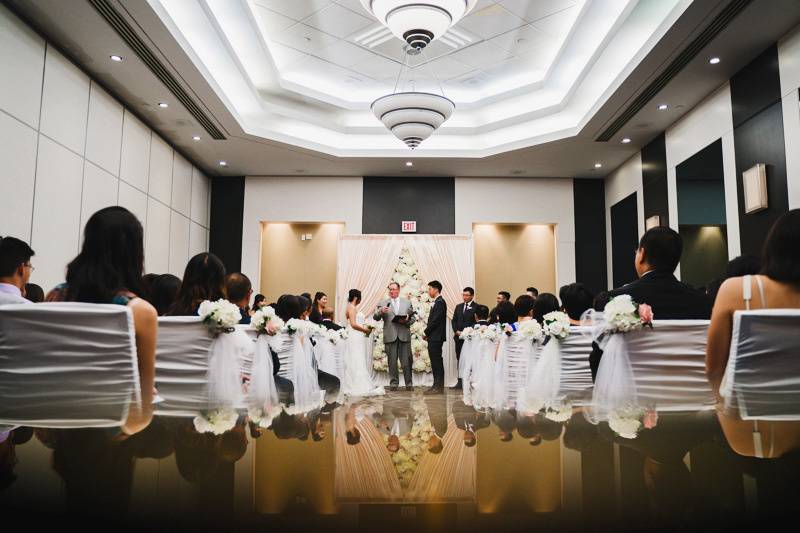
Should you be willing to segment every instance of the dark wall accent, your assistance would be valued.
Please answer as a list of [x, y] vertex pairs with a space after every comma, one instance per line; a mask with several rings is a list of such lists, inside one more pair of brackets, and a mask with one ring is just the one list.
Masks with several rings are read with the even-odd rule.
[[642, 167], [643, 191], [644, 217], [646, 219], [654, 215], [659, 215], [661, 225], [669, 227], [668, 188], [666, 154], [665, 133], [661, 134], [641, 149]]
[[393, 177], [365, 177], [363, 181], [363, 203], [362, 234], [394, 234], [401, 233], [401, 222], [405, 220], [417, 220], [417, 234], [455, 234], [455, 197], [454, 178]]
[[596, 179], [573, 179], [575, 239], [575, 249], [576, 281], [584, 284], [596, 294], [608, 288], [608, 282], [606, 252], [605, 197], [604, 188], [604, 181]]
[[612, 258], [613, 282], [614, 287], [619, 287], [637, 279], [634, 263], [634, 255], [638, 245], [638, 222], [637, 193], [635, 192], [612, 206], [610, 210], [611, 220]]
[[[788, 210], [788, 194], [782, 109], [780, 99], [780, 80], [778, 67], [777, 46], [773, 45], [731, 78], [731, 93], [734, 123], [734, 139], [741, 250], [742, 254], [758, 254], [768, 230], [777, 218]], [[757, 163], [766, 163], [769, 207], [757, 213], [746, 214], [744, 207], [742, 173]]]
[[211, 189], [210, 228], [209, 251], [219, 257], [224, 262], [227, 272], [237, 272], [241, 271], [243, 213], [245, 185], [245, 177], [219, 177], [212, 178]]

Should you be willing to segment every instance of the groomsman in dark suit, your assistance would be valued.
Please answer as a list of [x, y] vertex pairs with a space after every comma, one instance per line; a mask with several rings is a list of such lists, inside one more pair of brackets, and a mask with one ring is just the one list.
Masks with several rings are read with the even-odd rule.
[[[457, 362], [459, 360], [464, 341], [459, 337], [463, 329], [474, 326], [476, 321], [475, 316], [475, 310], [478, 305], [474, 300], [474, 289], [471, 287], [465, 287], [462, 293], [463, 302], [457, 305], [453, 316], [451, 322], [456, 349]], [[460, 377], [454, 389], [462, 389], [462, 384]]]
[[424, 332], [425, 338], [428, 344], [428, 349], [434, 381], [433, 386], [424, 394], [441, 394], [444, 390], [444, 370], [442, 348], [446, 339], [447, 311], [447, 305], [441, 295], [442, 286], [439, 281], [433, 280], [428, 285], [428, 294], [434, 301], [428, 319], [427, 326]]
[[[651, 305], [655, 319], [709, 319], [713, 303], [705, 293], [679, 281], [674, 275], [682, 254], [682, 239], [679, 234], [669, 227], [661, 226], [649, 230], [642, 236], [635, 258], [635, 267], [639, 279], [621, 287], [598, 295], [594, 302], [595, 309], [601, 311], [612, 297], [626, 293], [638, 304], [646, 304]], [[594, 380], [602, 355], [602, 350], [593, 342], [593, 350], [590, 356], [590, 367]]]

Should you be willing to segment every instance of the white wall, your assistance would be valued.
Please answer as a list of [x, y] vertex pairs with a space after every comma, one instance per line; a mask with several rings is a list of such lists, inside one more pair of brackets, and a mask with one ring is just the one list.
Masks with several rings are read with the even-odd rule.
[[575, 241], [573, 184], [572, 179], [562, 178], [547, 179], [537, 178], [457, 178], [455, 180], [455, 225], [457, 234], [472, 234], [473, 223], [499, 223], [554, 224], [556, 236], [556, 285], [561, 286], [575, 281]]
[[152, 272], [171, 272], [181, 276], [189, 255], [208, 250], [209, 180], [91, 79], [4, 7], [0, 5], [0, 71], [4, 77], [0, 85], [0, 158], [6, 167], [0, 174], [0, 235], [10, 235], [29, 241], [36, 253], [32, 280], [47, 290], [63, 280], [65, 266], [79, 251], [83, 226], [93, 212], [110, 205], [123, 205], [137, 215], [145, 229], [146, 270]]
[[740, 242], [733, 125], [731, 93], [729, 82], [725, 84], [699, 104], [690, 113], [665, 131], [669, 212], [670, 226], [677, 231], [679, 222], [678, 217], [676, 171], [676, 166], [717, 140], [722, 138], [722, 146], [726, 215], [728, 250], [730, 260], [740, 254]]
[[800, 101], [798, 97], [798, 89], [800, 85], [800, 28], [797, 28], [778, 42], [778, 52], [781, 88], [787, 174], [789, 209], [800, 208], [800, 144]]
[[345, 234], [360, 234], [362, 230], [362, 215], [363, 181], [362, 177], [246, 177], [245, 184], [242, 239], [242, 259], [241, 270], [252, 280], [256, 293], [260, 288], [261, 222], [345, 222]]
[[612, 243], [611, 224], [611, 207], [634, 192], [637, 193], [638, 234], [644, 234], [644, 213], [643, 194], [641, 153], [637, 152], [634, 156], [629, 159], [606, 178], [605, 187], [606, 254], [607, 274], [609, 289], [613, 287]]

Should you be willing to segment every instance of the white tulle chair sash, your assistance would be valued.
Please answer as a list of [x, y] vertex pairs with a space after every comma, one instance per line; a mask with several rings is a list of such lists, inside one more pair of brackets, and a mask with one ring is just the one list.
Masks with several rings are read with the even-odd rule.
[[767, 309], [734, 312], [731, 346], [724, 379], [720, 392], [724, 399], [726, 407], [738, 408], [740, 417], [747, 420], [779, 420], [793, 421], [800, 420], [800, 335], [796, 332], [800, 321], [800, 310], [788, 309]]
[[529, 368], [535, 363], [537, 352], [534, 348], [534, 344], [531, 340], [513, 332], [510, 336], [503, 333], [500, 343], [497, 360], [495, 367], [495, 401], [494, 408], [501, 409], [515, 409], [520, 390], [525, 387]]
[[291, 381], [294, 387], [294, 405], [289, 409], [290, 413], [305, 413], [320, 408], [324, 403], [324, 391], [320, 389], [317, 372], [313, 363], [313, 354], [310, 348], [311, 338], [300, 332], [291, 335], [291, 351], [293, 364]]
[[257, 337], [255, 344], [255, 349], [248, 388], [248, 410], [251, 414], [251, 418], [258, 419], [260, 424], [266, 427], [270, 425], [271, 421], [280, 411], [281, 407], [273, 373], [273, 364], [267, 336], [262, 334]]

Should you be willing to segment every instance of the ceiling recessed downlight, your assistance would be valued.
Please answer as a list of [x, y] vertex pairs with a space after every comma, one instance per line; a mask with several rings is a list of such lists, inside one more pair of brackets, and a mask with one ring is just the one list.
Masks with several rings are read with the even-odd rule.
[[668, 109], [668, 104], [660, 104], [657, 109], [663, 111]]
[[195, 141], [200, 141], [201, 139], [202, 138], [198, 135], [196, 135], [191, 138]]
[[408, 167], [412, 167], [413, 166], [413, 162], [409, 161], [408, 161], [404, 164]]
[[622, 145], [623, 144], [627, 144], [631, 142], [631, 139], [626, 137], [621, 140]]
[[169, 104], [165, 102], [159, 102], [158, 105], [158, 107], [163, 108], [168, 108], [169, 106]]
[[117, 55], [109, 55], [110, 59], [115, 62], [122, 62], [123, 60], [123, 58], [121, 56]]
[[602, 166], [603, 165], [599, 162], [598, 162], [594, 164], [594, 168], [597, 169], [601, 168]]
[[223, 160], [220, 160], [219, 162], [219, 166], [223, 166], [223, 167], [227, 166], [227, 162]]
[[713, 57], [709, 59], [709, 63], [713, 65], [720, 63], [720, 58], [718, 57]]

